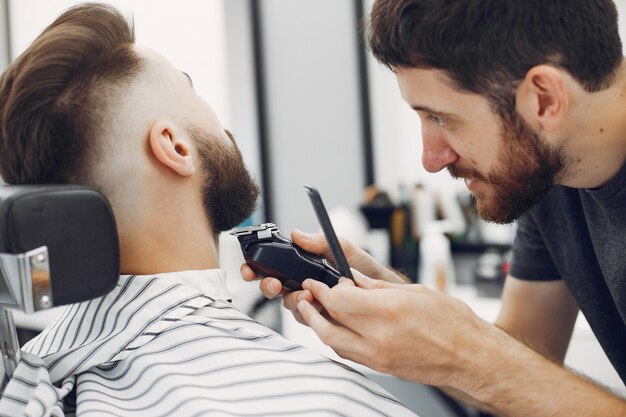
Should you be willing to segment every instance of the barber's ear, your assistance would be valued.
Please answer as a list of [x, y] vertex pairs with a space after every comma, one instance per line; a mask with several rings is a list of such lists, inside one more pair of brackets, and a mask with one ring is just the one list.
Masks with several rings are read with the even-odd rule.
[[163, 164], [182, 176], [187, 176], [192, 175], [195, 171], [195, 166], [190, 147], [190, 143], [191, 138], [172, 123], [164, 121], [161, 121], [154, 124], [150, 130], [149, 139], [151, 149], [157, 159]]
[[561, 70], [548, 65], [539, 65], [530, 69], [518, 87], [516, 93], [516, 97], [517, 109], [522, 116], [533, 128], [549, 132], [554, 131], [559, 125], [568, 109], [569, 103], [569, 92]]

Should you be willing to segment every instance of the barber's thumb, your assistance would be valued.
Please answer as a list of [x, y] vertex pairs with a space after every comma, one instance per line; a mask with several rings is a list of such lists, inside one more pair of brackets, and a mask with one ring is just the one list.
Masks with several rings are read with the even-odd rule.
[[373, 289], [386, 288], [388, 287], [387, 282], [379, 279], [373, 279], [363, 274], [359, 271], [353, 268], [350, 268], [355, 282], [358, 287], [366, 289]]
[[292, 240], [299, 246], [306, 250], [317, 253], [322, 249], [320, 245], [316, 235], [304, 232], [298, 229], [293, 229], [291, 233]]
[[305, 232], [298, 229], [293, 229], [291, 232], [291, 236], [294, 241], [306, 242], [311, 240], [311, 236], [310, 234]]

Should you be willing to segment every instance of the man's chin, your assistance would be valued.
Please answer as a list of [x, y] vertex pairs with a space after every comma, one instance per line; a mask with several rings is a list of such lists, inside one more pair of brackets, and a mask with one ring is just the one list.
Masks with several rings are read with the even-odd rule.
[[483, 220], [490, 222], [501, 224], [507, 224], [516, 220], [526, 210], [515, 210], [507, 204], [505, 199], [499, 198], [488, 192], [480, 191], [474, 193], [476, 204], [476, 211]]

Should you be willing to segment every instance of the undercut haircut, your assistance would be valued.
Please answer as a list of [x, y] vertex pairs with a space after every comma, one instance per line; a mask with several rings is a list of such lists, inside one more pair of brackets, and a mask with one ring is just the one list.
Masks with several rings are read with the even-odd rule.
[[505, 114], [515, 110], [515, 88], [533, 66], [547, 64], [564, 69], [589, 92], [598, 91], [610, 86], [622, 58], [622, 45], [619, 35], [616, 5], [610, 0], [376, 0], [371, 11], [367, 36], [370, 50], [380, 62], [391, 68], [400, 67], [444, 70], [458, 89], [486, 96], [496, 114]]
[[125, 86], [142, 68], [142, 61], [133, 48], [135, 38], [133, 24], [127, 20], [112, 6], [94, 3], [86, 3], [69, 9], [60, 16], [38, 36], [28, 49], [13, 62], [0, 78], [0, 174], [8, 184], [47, 183], [87, 183], [91, 164], [96, 163], [100, 146], [98, 140], [106, 115]]

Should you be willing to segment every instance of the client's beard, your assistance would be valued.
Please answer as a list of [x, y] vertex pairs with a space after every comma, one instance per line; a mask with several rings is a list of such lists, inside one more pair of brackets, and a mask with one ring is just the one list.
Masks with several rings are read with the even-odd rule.
[[190, 133], [197, 147], [205, 182], [202, 187], [202, 202], [214, 234], [229, 230], [244, 221], [255, 209], [260, 192], [259, 188], [244, 164], [241, 154], [234, 140], [231, 139], [231, 144], [226, 143], [223, 138], [219, 138], [204, 132], [200, 129], [192, 128]]

